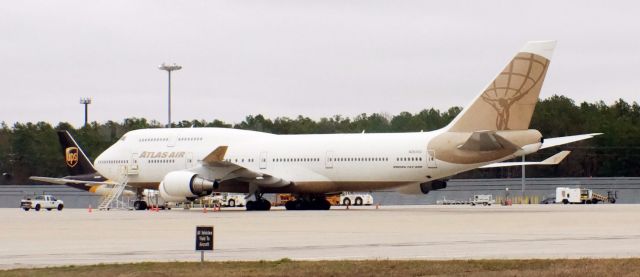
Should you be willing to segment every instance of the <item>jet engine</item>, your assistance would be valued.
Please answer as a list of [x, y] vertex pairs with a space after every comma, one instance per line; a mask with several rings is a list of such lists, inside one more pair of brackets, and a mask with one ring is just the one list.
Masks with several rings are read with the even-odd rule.
[[167, 174], [159, 186], [160, 195], [165, 201], [178, 202], [190, 200], [211, 194], [219, 185], [218, 181], [213, 181], [205, 179], [192, 172], [186, 171], [174, 171]]
[[397, 191], [404, 194], [428, 194], [429, 191], [442, 189], [447, 187], [447, 183], [446, 180], [436, 180], [428, 182], [422, 183], [405, 186], [398, 188]]

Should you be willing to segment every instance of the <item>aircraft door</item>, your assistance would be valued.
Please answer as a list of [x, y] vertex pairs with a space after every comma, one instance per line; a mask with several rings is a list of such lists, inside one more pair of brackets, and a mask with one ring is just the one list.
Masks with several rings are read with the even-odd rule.
[[427, 167], [430, 168], [437, 168], [436, 155], [435, 150], [427, 150]]
[[130, 158], [129, 163], [126, 170], [128, 175], [137, 175], [139, 172], [140, 166], [139, 168], [139, 163], [138, 159], [139, 155], [138, 153], [132, 153]]
[[174, 147], [176, 145], [177, 137], [174, 135], [170, 135], [168, 139], [167, 146], [170, 147]]
[[333, 168], [333, 151], [328, 151], [326, 152], [325, 161], [325, 168], [329, 169]]
[[185, 169], [193, 168], [195, 166], [195, 162], [193, 158], [193, 154], [192, 152], [188, 152], [186, 153], [185, 154]]
[[264, 151], [260, 153], [259, 168], [262, 169], [267, 169], [267, 159], [268, 153]]

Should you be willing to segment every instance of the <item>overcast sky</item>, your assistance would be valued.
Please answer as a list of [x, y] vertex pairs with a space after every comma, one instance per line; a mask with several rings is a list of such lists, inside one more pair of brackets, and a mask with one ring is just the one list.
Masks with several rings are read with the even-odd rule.
[[214, 119], [237, 123], [250, 114], [263, 114], [268, 117], [305, 115], [314, 118], [380, 112], [395, 115], [402, 111], [416, 112], [431, 107], [441, 109], [468, 104], [528, 40], [559, 40], [541, 95], [563, 94], [580, 102], [603, 100], [609, 104], [619, 98], [632, 102], [640, 99], [640, 8], [637, 1], [620, 2], [612, 1], [337, 1], [129, 1], [50, 1], [6, 0], [0, 9], [0, 122], [46, 121], [55, 124], [63, 120], [78, 126], [83, 123], [83, 107], [78, 102], [80, 97], [91, 97], [90, 121], [121, 120], [128, 117], [142, 117], [166, 122], [167, 75], [156, 67], [163, 62], [179, 63], [184, 68], [173, 74], [173, 120]]

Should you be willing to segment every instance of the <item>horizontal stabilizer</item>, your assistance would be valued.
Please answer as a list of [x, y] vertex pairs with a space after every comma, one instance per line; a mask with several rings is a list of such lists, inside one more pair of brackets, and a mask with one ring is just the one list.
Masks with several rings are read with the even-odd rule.
[[592, 134], [587, 134], [570, 136], [553, 138], [545, 138], [543, 143], [540, 149], [543, 149], [556, 146], [570, 143], [582, 140], [593, 138], [593, 137], [598, 135], [602, 135], [604, 133], [590, 133]]
[[557, 165], [569, 155], [571, 151], [562, 151], [540, 162], [503, 162], [491, 164], [480, 167], [480, 168], [484, 168], [507, 167], [513, 166], [532, 165]]
[[97, 185], [114, 185], [118, 184], [118, 183], [110, 181], [94, 181], [78, 180], [63, 178], [42, 177], [36, 176], [32, 176], [28, 179], [35, 181], [54, 184], [61, 185], [74, 184]]

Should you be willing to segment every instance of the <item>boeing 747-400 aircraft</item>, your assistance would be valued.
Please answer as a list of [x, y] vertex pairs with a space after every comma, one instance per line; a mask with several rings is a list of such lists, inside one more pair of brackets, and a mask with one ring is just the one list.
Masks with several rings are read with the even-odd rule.
[[[346, 191], [363, 191], [396, 189], [400, 192], [422, 194], [446, 187], [445, 179], [458, 173], [482, 167], [512, 166], [526, 164], [556, 164], [568, 154], [565, 150], [542, 162], [506, 163], [502, 161], [533, 153], [541, 149], [590, 138], [595, 134], [546, 139], [536, 130], [528, 129], [555, 46], [555, 41], [528, 42], [485, 89], [447, 126], [439, 130], [428, 132], [377, 134], [373, 133], [302, 135], [280, 135], [226, 128], [144, 129], [128, 132], [94, 161], [95, 170], [113, 182], [124, 182], [136, 190], [139, 196], [144, 189], [158, 189], [164, 201], [188, 201], [217, 192], [242, 192], [255, 198], [247, 203], [247, 210], [269, 210], [271, 204], [261, 196], [265, 193], [294, 193], [298, 199], [287, 203], [286, 209], [330, 209], [324, 195]], [[140, 199], [135, 205], [137, 209], [145, 209], [146, 203]], [[84, 157], [80, 148], [71, 150]], [[109, 183], [97, 181], [91, 184]]]

